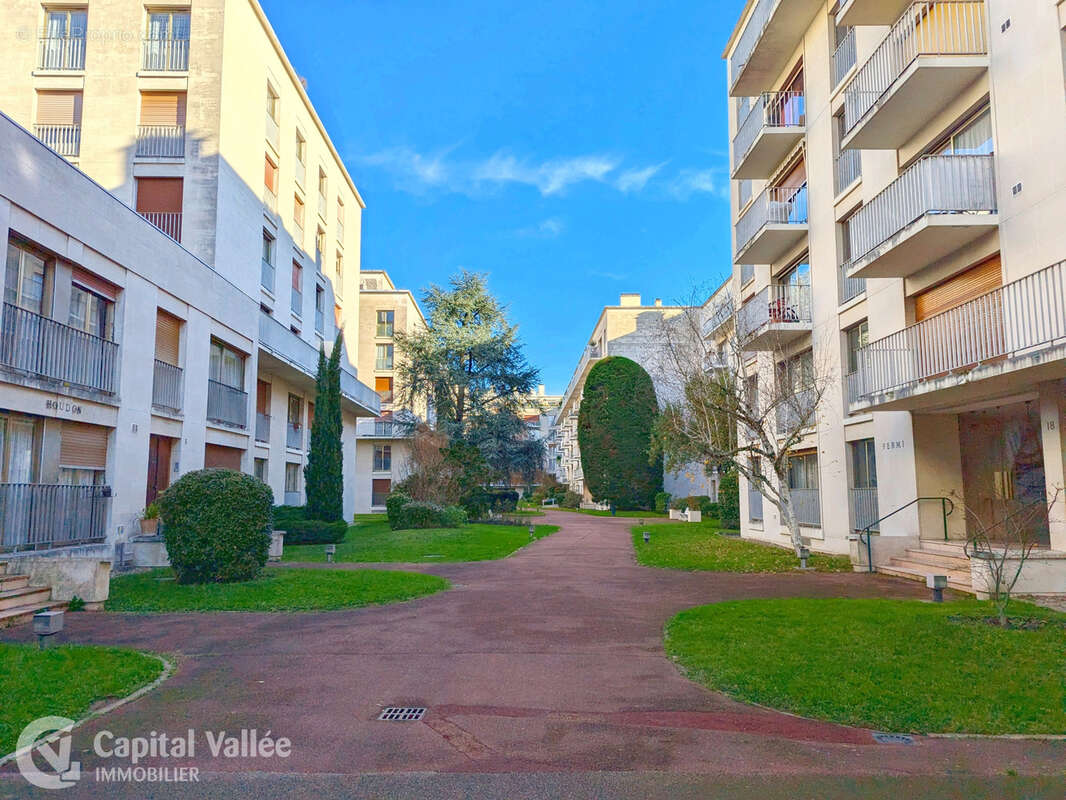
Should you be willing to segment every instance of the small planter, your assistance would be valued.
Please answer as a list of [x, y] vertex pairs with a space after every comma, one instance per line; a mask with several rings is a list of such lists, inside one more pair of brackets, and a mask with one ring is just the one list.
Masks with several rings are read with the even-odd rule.
[[148, 519], [143, 518], [139, 520], [140, 530], [142, 535], [155, 535], [158, 533], [159, 523], [159, 517]]
[[682, 513], [679, 509], [675, 509], [671, 508], [669, 511], [669, 520], [682, 520]]
[[691, 523], [693, 522], [698, 523], [702, 521], [702, 514], [701, 510], [693, 509], [687, 509], [687, 521]]
[[280, 561], [283, 555], [283, 551], [285, 531], [271, 531], [271, 540], [268, 552], [268, 561]]

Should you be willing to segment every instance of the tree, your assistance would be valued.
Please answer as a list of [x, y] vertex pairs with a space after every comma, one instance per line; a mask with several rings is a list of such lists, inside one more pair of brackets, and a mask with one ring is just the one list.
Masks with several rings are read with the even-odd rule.
[[662, 458], [651, 454], [651, 435], [659, 407], [651, 377], [638, 363], [624, 357], [608, 357], [596, 363], [586, 378], [578, 419], [578, 439], [585, 483], [595, 501], [609, 501], [621, 509], [653, 509], [655, 495], [662, 490]]
[[[707, 469], [732, 467], [745, 477], [752, 489], [762, 494], [777, 510], [798, 555], [803, 543], [791, 482], [792, 457], [815, 424], [824, 397], [832, 383], [832, 368], [814, 359], [813, 349], [797, 353], [790, 339], [769, 334], [761, 335], [757, 350], [753, 349], [753, 321], [745, 314], [731, 313], [719, 339], [706, 339], [703, 334], [703, 322], [722, 306], [707, 307], [694, 303], [686, 306], [685, 312], [662, 323], [664, 373], [673, 377], [675, 400], [666, 403], [655, 429], [656, 450], [664, 455], [667, 468], [672, 469], [695, 460], [703, 461]], [[716, 300], [736, 309], [733, 297], [724, 291]]]
[[333, 521], [343, 520], [343, 475], [342, 424], [340, 404], [340, 357], [342, 346], [341, 336], [339, 333], [328, 360], [323, 348], [320, 349], [316, 381], [316, 403], [311, 427], [310, 450], [304, 471], [307, 502], [307, 517], [314, 520]]

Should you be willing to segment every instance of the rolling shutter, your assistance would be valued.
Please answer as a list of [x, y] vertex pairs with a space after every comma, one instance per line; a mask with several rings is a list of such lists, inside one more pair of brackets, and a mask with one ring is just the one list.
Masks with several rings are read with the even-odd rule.
[[243, 451], [237, 448], [211, 444], [206, 444], [205, 449], [205, 468], [220, 468], [240, 471], [241, 465], [241, 458]]
[[47, 91], [37, 93], [37, 125], [65, 125], [80, 124], [81, 114], [82, 96], [81, 92], [59, 91]]
[[264, 184], [267, 189], [276, 194], [277, 180], [277, 166], [273, 163], [269, 157], [265, 157]]
[[141, 94], [141, 103], [140, 126], [184, 126], [186, 113], [186, 94], [182, 92], [154, 92]]
[[997, 255], [915, 296], [915, 321], [920, 322], [925, 319], [953, 308], [1001, 286], [1002, 280], [1000, 256]]
[[162, 310], [157, 311], [155, 359], [177, 367], [179, 363], [179, 350], [181, 321], [176, 317]]
[[100, 296], [112, 302], [116, 301], [118, 291], [116, 287], [108, 281], [90, 272], [79, 267], [75, 266], [72, 270], [72, 281], [91, 292]]
[[64, 467], [74, 467], [98, 469], [106, 469], [108, 436], [110, 429], [106, 427], [77, 422], [64, 421], [62, 426], [60, 450], [60, 465]]
[[137, 177], [136, 182], [137, 197], [136, 202], [136, 211], [141, 212], [163, 212], [178, 213], [182, 212], [183, 196], [183, 178]]
[[259, 414], [269, 415], [271, 392], [271, 383], [260, 380], [257, 380], [256, 401], [256, 409]]

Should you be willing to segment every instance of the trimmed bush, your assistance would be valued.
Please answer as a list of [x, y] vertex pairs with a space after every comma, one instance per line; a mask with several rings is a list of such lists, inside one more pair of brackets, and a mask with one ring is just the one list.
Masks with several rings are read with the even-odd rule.
[[679, 496], [671, 499], [669, 503], [669, 509], [683, 511], [688, 508], [688, 498]]
[[609, 501], [620, 510], [650, 509], [654, 507], [655, 495], [662, 491], [663, 465], [662, 455], [652, 457], [652, 429], [659, 412], [657, 399], [650, 376], [639, 364], [627, 358], [609, 357], [595, 363], [585, 381], [578, 421], [578, 438], [585, 481], [594, 501]]
[[580, 495], [570, 490], [567, 490], [559, 502], [559, 505], [564, 508], [576, 509], [580, 506], [582, 499]]
[[469, 519], [482, 519], [486, 517], [492, 505], [493, 498], [490, 492], [480, 485], [476, 485], [463, 494], [460, 499], [459, 504], [463, 509]]
[[269, 548], [273, 497], [270, 488], [252, 476], [226, 469], [206, 469], [185, 474], [158, 498], [161, 517], [164, 522], [164, 537], [171, 564], [179, 583], [201, 583], [242, 581], [254, 578], [266, 562]]
[[740, 523], [739, 488], [737, 470], [731, 469], [723, 474], [720, 479], [718, 492], [719, 502], [719, 519], [722, 527], [726, 529], [739, 529]]
[[412, 501], [411, 497], [405, 493], [398, 491], [394, 491], [387, 496], [386, 505], [387, 518], [391, 528], [395, 530], [399, 527], [400, 512], [404, 506]]
[[284, 524], [293, 521], [302, 521], [308, 519], [306, 507], [302, 506], [281, 505], [273, 507], [272, 513], [274, 530], [287, 530]]
[[670, 506], [671, 498], [671, 493], [665, 492], [659, 492], [655, 495], [654, 506], [654, 510], [659, 513], [666, 513]]
[[512, 512], [516, 510], [519, 499], [519, 494], [516, 490], [511, 489], [507, 490], [492, 490], [489, 492], [490, 498], [490, 507], [492, 511], [499, 512]]
[[284, 525], [275, 522], [275, 529], [285, 531], [285, 544], [316, 544], [339, 543], [344, 539], [349, 525], [345, 521], [330, 522], [314, 520], [290, 518]]
[[466, 522], [466, 514], [464, 510], [456, 506], [443, 507], [436, 504], [417, 501], [410, 501], [402, 506], [397, 516], [397, 524], [393, 525], [393, 529], [401, 530], [439, 528], [458, 528]]
[[713, 504], [709, 496], [705, 495], [699, 495], [695, 496], [690, 496], [686, 498], [686, 508], [698, 510], [704, 515], [711, 516]]

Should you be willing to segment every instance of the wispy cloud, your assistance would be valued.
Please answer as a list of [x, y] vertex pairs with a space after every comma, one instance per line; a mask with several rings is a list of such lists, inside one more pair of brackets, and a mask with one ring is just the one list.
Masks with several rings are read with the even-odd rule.
[[642, 168], [631, 168], [624, 171], [615, 178], [614, 184], [617, 189], [624, 193], [637, 193], [643, 190], [650, 179], [654, 176], [665, 166], [665, 162]]
[[547, 239], [556, 238], [564, 232], [565, 228], [565, 224], [563, 220], [557, 217], [553, 217], [544, 220], [534, 226], [520, 229], [516, 232], [518, 236], [533, 238], [542, 238]]
[[475, 185], [515, 183], [529, 185], [537, 188], [544, 197], [561, 193], [574, 184], [589, 181], [600, 182], [618, 166], [618, 160], [607, 156], [593, 155], [554, 159], [539, 164], [521, 160], [510, 154], [497, 153], [486, 160], [474, 165], [471, 176]]
[[683, 169], [672, 179], [667, 188], [669, 193], [678, 200], [688, 200], [692, 195], [704, 193], [724, 197], [728, 196], [728, 182], [723, 178], [724, 172], [721, 168], [710, 168], [706, 169]]

